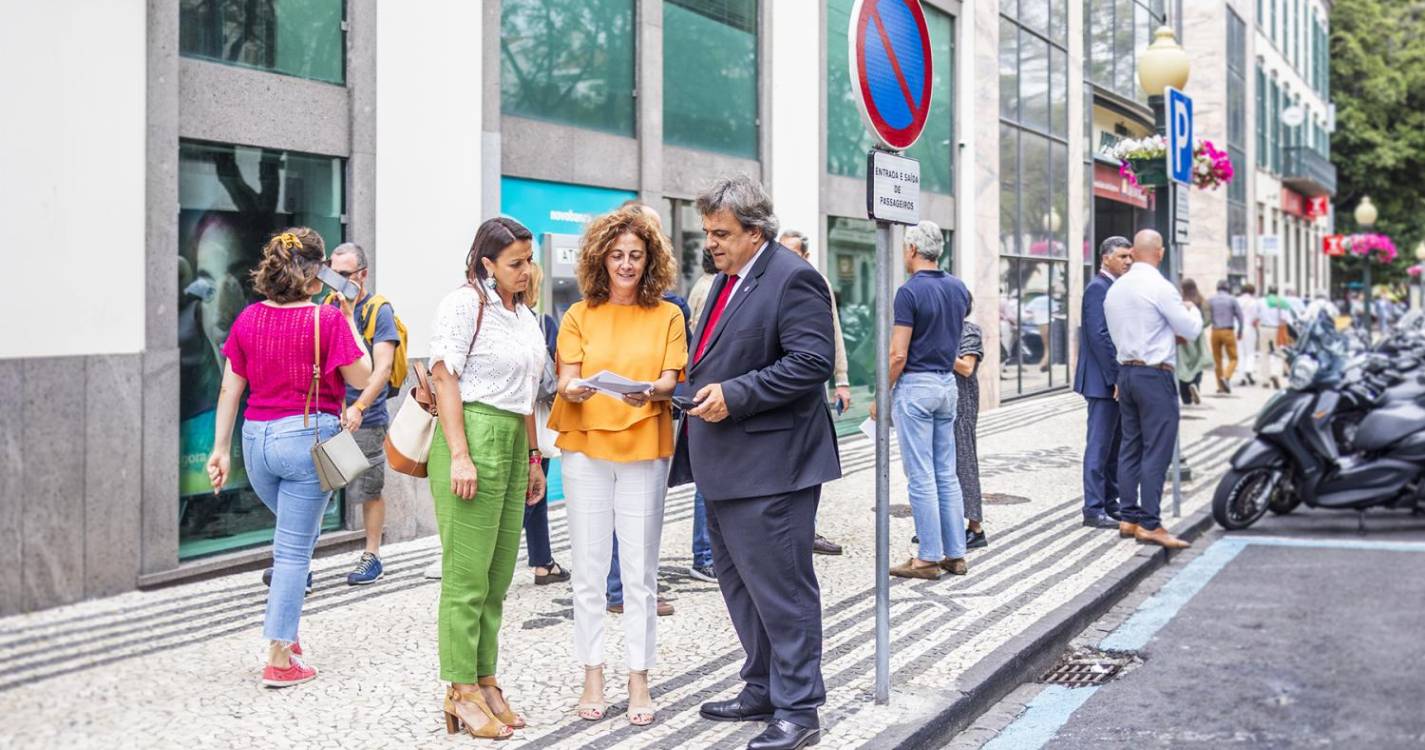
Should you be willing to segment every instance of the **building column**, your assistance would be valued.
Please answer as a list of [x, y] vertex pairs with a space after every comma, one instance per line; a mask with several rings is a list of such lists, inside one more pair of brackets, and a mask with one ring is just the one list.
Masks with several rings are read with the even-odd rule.
[[761, 98], [767, 106], [762, 121], [764, 171], [769, 175], [768, 185], [782, 228], [800, 228], [811, 237], [811, 262], [827, 272], [825, 227], [822, 215], [820, 182], [826, 170], [821, 145], [826, 118], [824, 94], [825, 44], [814, 44], [821, 54], [808, 54], [809, 29], [821, 29], [825, 13], [822, 3], [815, 0], [780, 0], [764, 4], [763, 17], [771, 31], [764, 30], [762, 48], [768, 59], [763, 65], [762, 89], [768, 94]]
[[969, 283], [975, 294], [974, 319], [984, 331], [985, 357], [979, 371], [982, 408], [993, 408], [1000, 403], [999, 255], [999, 84], [998, 69], [999, 47], [999, 12], [997, 3], [976, 2], [969, 5], [969, 14], [959, 22], [961, 45], [972, 49], [965, 59], [965, 78], [970, 84], [960, 89], [970, 94], [959, 99], [965, 106], [958, 121], [971, 124], [964, 129], [970, 136], [972, 145], [966, 149], [957, 198], [971, 205], [974, 216], [966, 225], [972, 234], [960, 246], [977, 259]]

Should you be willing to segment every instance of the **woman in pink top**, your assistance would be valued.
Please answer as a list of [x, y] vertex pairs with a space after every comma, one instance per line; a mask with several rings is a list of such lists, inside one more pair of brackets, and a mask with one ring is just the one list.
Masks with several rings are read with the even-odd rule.
[[[346, 385], [364, 389], [371, 373], [370, 359], [359, 342], [349, 302], [340, 310], [310, 301], [322, 288], [316, 274], [325, 260], [324, 239], [311, 228], [292, 228], [272, 238], [263, 249], [263, 259], [252, 275], [255, 290], [267, 299], [248, 306], [236, 319], [222, 352], [227, 360], [218, 404], [214, 448], [207, 465], [214, 491], [221, 490], [230, 473], [230, 444], [238, 407], [244, 392], [250, 388], [242, 433], [243, 460], [251, 486], [276, 517], [271, 578], [264, 623], [264, 637], [271, 642], [262, 682], [271, 688], [292, 685], [313, 679], [317, 672], [299, 659], [298, 626], [313, 550], [331, 493], [323, 492], [311, 455], [314, 429], [323, 441], [337, 434]], [[315, 403], [309, 403], [314, 363], [320, 357], [320, 376]], [[319, 354], [314, 351], [314, 336], [319, 326]]]

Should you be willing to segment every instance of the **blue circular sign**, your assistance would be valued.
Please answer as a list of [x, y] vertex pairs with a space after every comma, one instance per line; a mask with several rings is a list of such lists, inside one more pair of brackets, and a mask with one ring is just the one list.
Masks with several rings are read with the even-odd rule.
[[898, 150], [909, 148], [921, 134], [930, 111], [933, 73], [928, 27], [919, 0], [857, 0], [851, 15], [849, 34], [851, 78], [858, 106], [869, 129], [887, 147]]

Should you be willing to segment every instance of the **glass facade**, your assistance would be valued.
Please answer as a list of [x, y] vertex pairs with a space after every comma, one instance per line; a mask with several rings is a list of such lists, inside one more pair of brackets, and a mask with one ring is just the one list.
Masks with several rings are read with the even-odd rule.
[[[830, 0], [827, 4], [826, 35], [827, 83], [827, 170], [830, 174], [859, 178], [865, 178], [867, 153], [875, 142], [862, 122], [848, 75], [849, 66], [846, 36], [853, 0]], [[921, 162], [921, 190], [946, 194], [954, 194], [953, 156], [954, 130], [954, 18], [931, 7], [923, 6], [931, 37], [934, 72], [931, 109], [922, 136], [905, 154]]]
[[[344, 160], [336, 158], [230, 145], [183, 141], [179, 153], [178, 345], [180, 352], [179, 556], [185, 559], [272, 542], [274, 518], [248, 485], [241, 452], [241, 411], [235, 428], [231, 477], [225, 490], [215, 497], [208, 482], [205, 464], [213, 445], [216, 405], [225, 361], [221, 351], [233, 322], [244, 307], [258, 300], [249, 275], [260, 259], [261, 247], [273, 233], [289, 226], [309, 226], [321, 233], [329, 249], [344, 241]], [[329, 505], [322, 529], [340, 528], [341, 501]]]
[[345, 32], [343, 28], [345, 5], [344, 0], [180, 0], [180, 53], [184, 56], [339, 84], [345, 83]]
[[1245, 282], [1248, 273], [1246, 184], [1248, 179], [1248, 166], [1245, 162], [1246, 125], [1247, 27], [1244, 21], [1229, 8], [1226, 15], [1227, 65], [1226, 85], [1227, 99], [1227, 151], [1234, 170], [1234, 178], [1227, 186], [1228, 279], [1238, 287]]
[[1130, 100], [1146, 104], [1146, 95], [1137, 84], [1136, 73], [1137, 57], [1151, 42], [1152, 30], [1165, 22], [1165, 0], [1087, 0], [1089, 35], [1090, 80], [1098, 87]]
[[634, 0], [503, 0], [501, 11], [501, 105], [503, 114], [539, 119], [627, 136], [635, 135], [635, 25]]
[[1008, 102], [1002, 98], [1000, 116], [1000, 172], [1001, 332], [1003, 396], [1010, 397], [1068, 384], [1067, 233], [1069, 216], [1068, 183], [1066, 25], [1054, 20], [1067, 16], [1067, 0], [1022, 0], [1015, 15], [1013, 2], [1001, 1], [999, 52], [1000, 91], [1015, 93]]
[[665, 143], [755, 159], [758, 155], [758, 29], [756, 0], [665, 0], [663, 23], [663, 122]]

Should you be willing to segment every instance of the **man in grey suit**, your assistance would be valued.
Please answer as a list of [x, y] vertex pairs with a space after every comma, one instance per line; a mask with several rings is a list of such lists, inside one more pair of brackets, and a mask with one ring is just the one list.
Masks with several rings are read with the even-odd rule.
[[829, 290], [817, 270], [774, 240], [778, 227], [770, 199], [760, 184], [745, 176], [722, 180], [697, 200], [708, 248], [719, 271], [694, 334], [687, 376], [696, 404], [682, 421], [669, 479], [670, 487], [695, 481], [706, 498], [718, 581], [736, 631], [747, 655], [741, 674], [745, 684], [737, 698], [703, 704], [700, 715], [720, 721], [769, 721], [764, 732], [748, 743], [749, 750], [794, 750], [820, 740], [817, 708], [826, 700], [821, 668], [822, 632], [819, 586], [812, 565], [814, 523], [822, 483], [841, 477], [833, 420], [825, 404], [824, 384], [832, 375], [835, 352]]

